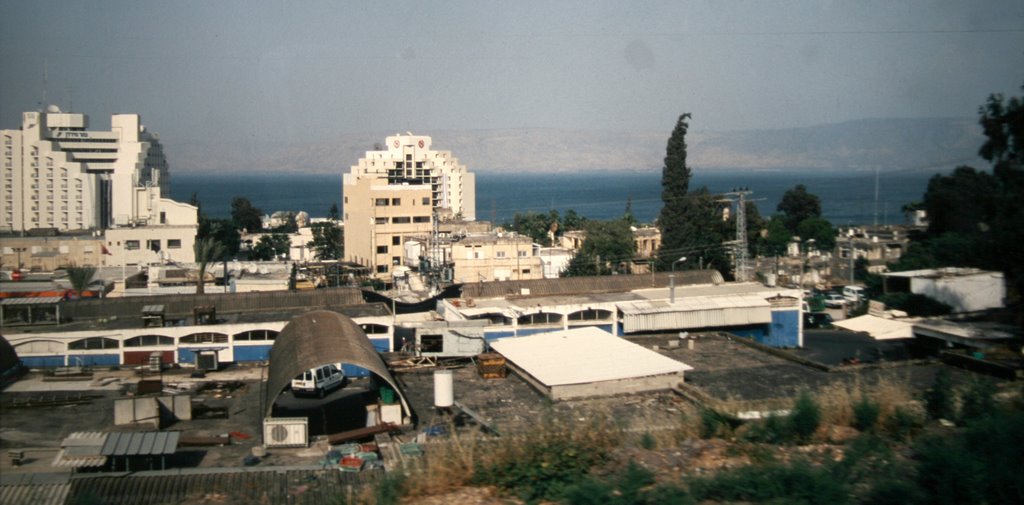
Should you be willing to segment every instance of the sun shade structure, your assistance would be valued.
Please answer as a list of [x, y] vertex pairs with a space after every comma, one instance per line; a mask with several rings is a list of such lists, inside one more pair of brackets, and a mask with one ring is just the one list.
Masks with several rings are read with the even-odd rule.
[[307, 313], [293, 318], [276, 338], [270, 351], [269, 378], [265, 393], [266, 417], [270, 417], [275, 399], [290, 383], [293, 378], [310, 369], [327, 364], [341, 362], [361, 367], [373, 373], [397, 392], [403, 409], [404, 417], [411, 415], [408, 403], [387, 367], [363, 330], [352, 319], [332, 311], [321, 310]]
[[501, 339], [492, 343], [492, 348], [506, 357], [523, 378], [555, 400], [665, 390], [682, 381], [684, 372], [694, 368], [594, 327], [584, 327], [565, 331], [544, 333], [525, 337]]

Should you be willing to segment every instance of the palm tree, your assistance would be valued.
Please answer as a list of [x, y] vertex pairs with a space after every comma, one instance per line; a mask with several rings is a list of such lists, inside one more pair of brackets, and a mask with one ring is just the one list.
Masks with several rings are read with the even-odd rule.
[[198, 265], [198, 276], [196, 294], [204, 294], [205, 275], [208, 264], [221, 258], [225, 252], [224, 246], [210, 237], [196, 241], [194, 245], [195, 260]]
[[95, 266], [82, 266], [70, 265], [66, 270], [71, 286], [79, 300], [86, 289], [87, 290], [97, 270]]

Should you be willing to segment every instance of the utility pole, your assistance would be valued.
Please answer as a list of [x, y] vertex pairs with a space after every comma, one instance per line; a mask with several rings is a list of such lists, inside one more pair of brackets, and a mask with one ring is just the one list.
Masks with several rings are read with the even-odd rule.
[[736, 223], [736, 237], [735, 244], [736, 248], [735, 257], [735, 263], [736, 280], [740, 282], [746, 282], [748, 279], [748, 272], [747, 257], [748, 253], [746, 216], [745, 214], [746, 196], [753, 193], [747, 188], [737, 188], [725, 195], [738, 197]]

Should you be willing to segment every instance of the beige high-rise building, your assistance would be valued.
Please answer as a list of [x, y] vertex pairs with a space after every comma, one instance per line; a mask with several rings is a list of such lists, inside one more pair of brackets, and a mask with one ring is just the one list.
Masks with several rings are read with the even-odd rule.
[[431, 235], [434, 220], [458, 219], [475, 220], [475, 176], [448, 151], [433, 151], [431, 137], [407, 134], [386, 137], [386, 150], [369, 151], [343, 176], [343, 191], [345, 234], [344, 242], [346, 259], [369, 267], [376, 277], [389, 280], [395, 266], [403, 265], [402, 247], [407, 237]]

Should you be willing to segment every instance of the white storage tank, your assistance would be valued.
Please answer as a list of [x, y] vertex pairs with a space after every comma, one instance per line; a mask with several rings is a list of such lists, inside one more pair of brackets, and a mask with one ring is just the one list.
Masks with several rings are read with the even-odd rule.
[[452, 406], [454, 402], [453, 379], [453, 372], [450, 370], [439, 370], [434, 372], [434, 398], [435, 396], [434, 406], [440, 408], [447, 408]]

